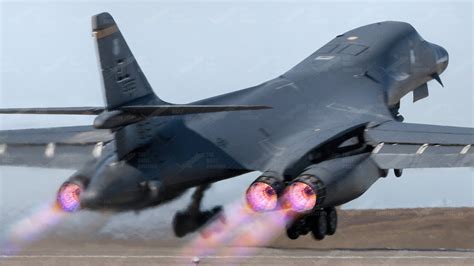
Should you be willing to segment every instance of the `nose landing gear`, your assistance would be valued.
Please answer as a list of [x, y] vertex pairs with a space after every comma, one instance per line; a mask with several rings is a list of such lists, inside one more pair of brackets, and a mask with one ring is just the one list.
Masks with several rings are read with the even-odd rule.
[[334, 207], [331, 207], [319, 210], [318, 210], [299, 218], [292, 223], [287, 229], [287, 236], [291, 239], [297, 239], [300, 235], [304, 235], [311, 231], [313, 236], [316, 240], [320, 240], [324, 239], [326, 235], [332, 235], [336, 232], [338, 219], [337, 218], [337, 212]]

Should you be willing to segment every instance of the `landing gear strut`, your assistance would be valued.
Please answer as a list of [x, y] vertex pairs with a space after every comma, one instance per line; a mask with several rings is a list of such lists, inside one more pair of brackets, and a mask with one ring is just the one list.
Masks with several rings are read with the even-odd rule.
[[196, 188], [192, 196], [191, 202], [188, 207], [184, 210], [178, 211], [175, 215], [172, 224], [174, 232], [177, 237], [183, 237], [188, 234], [194, 232], [198, 230], [212, 219], [218, 216], [222, 211], [222, 206], [217, 206], [209, 210], [203, 211], [200, 210], [202, 200], [205, 192], [211, 185], [205, 185]]
[[306, 215], [294, 221], [292, 225], [287, 228], [287, 236], [291, 239], [297, 239], [301, 235], [305, 235], [310, 231], [316, 240], [320, 240], [324, 239], [326, 235], [332, 235], [336, 232], [338, 219], [337, 218], [337, 210], [333, 207], [317, 210], [312, 213]]

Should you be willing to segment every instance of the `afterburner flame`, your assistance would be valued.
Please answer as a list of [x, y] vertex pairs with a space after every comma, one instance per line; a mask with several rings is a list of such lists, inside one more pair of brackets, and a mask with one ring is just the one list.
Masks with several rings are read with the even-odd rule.
[[254, 247], [266, 247], [278, 238], [288, 225], [293, 223], [296, 213], [288, 209], [278, 209], [274, 211], [258, 213], [251, 209], [248, 203], [243, 200], [225, 206], [225, 224], [221, 219], [217, 219], [203, 229], [209, 232], [205, 238], [201, 234], [197, 234], [193, 240], [183, 247], [182, 255], [192, 257], [196, 256], [200, 258], [214, 256], [229, 257], [226, 261], [225, 265], [238, 265], [243, 263], [239, 260], [255, 255], [258, 250]]
[[73, 212], [77, 211], [80, 207], [80, 195], [82, 191], [82, 187], [74, 183], [64, 183], [66, 184], [62, 185], [58, 193], [57, 198], [57, 203], [62, 210], [66, 212]]
[[249, 188], [246, 193], [246, 199], [248, 204], [251, 209], [258, 212], [274, 210], [277, 206], [278, 202], [278, 197], [277, 193], [274, 188], [270, 185], [266, 183], [262, 182], [254, 182]]
[[286, 194], [286, 198], [288, 203], [293, 211], [300, 212], [304, 212], [312, 210], [315, 207], [317, 199], [317, 195], [311, 186], [305, 183], [301, 182], [294, 182], [289, 186]]
[[65, 212], [61, 210], [57, 203], [55, 204], [49, 204], [40, 207], [22, 219], [11, 225], [11, 228], [6, 227], [4, 238], [0, 238], [0, 251], [10, 255], [14, 255], [20, 253], [24, 247], [41, 239], [55, 226], [62, 221], [66, 214]]

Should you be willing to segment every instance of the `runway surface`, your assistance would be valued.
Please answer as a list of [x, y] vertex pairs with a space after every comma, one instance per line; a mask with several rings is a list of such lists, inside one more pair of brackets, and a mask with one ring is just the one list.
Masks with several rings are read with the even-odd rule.
[[[369, 264], [382, 265], [474, 265], [474, 251], [419, 251], [397, 250], [384, 251], [380, 250], [325, 250], [281, 249], [258, 248], [250, 251], [246, 248], [243, 253], [250, 252], [256, 254], [251, 256], [241, 255], [218, 255], [198, 258], [180, 255], [180, 248], [147, 248], [143, 250], [131, 249], [114, 245], [106, 247], [98, 246], [66, 251], [62, 250], [56, 252], [39, 250], [28, 254], [5, 256], [1, 256], [0, 265], [133, 265], [197, 265], [321, 265], [365, 265]], [[228, 250], [232, 254], [236, 250]]]
[[[215, 242], [209, 241], [199, 242], [199, 233], [180, 239], [173, 236], [170, 229], [159, 229], [143, 232], [122, 225], [112, 235], [99, 226], [93, 228], [82, 220], [74, 224], [72, 220], [66, 220], [67, 228], [58, 227], [34, 241], [27, 241], [16, 250], [14, 245], [4, 245], [0, 250], [0, 265], [164, 265], [202, 265], [431, 265], [474, 265], [474, 209], [470, 208], [439, 209], [355, 210], [340, 210], [340, 224], [337, 233], [321, 241], [314, 240], [311, 235], [303, 236], [294, 241], [287, 238], [283, 230], [274, 232], [278, 234], [273, 240], [262, 242], [259, 248], [248, 244], [248, 238], [257, 236], [258, 229], [250, 228], [249, 234], [240, 234], [233, 242], [226, 240]], [[97, 220], [98, 216], [86, 216]], [[194, 262], [196, 254], [201, 256]], [[231, 231], [238, 230], [231, 227]]]

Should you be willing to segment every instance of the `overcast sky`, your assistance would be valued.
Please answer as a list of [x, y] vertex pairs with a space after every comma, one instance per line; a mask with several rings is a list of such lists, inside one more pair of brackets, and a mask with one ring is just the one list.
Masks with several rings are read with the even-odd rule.
[[[262, 1], [255, 3], [248, 1], [186, 1], [153, 2], [125, 1], [118, 3], [110, 1], [95, 2], [75, 1], [22, 1], [17, 3], [2, 1], [0, 19], [1, 26], [0, 59], [0, 107], [83, 106], [103, 106], [94, 46], [90, 30], [90, 16], [107, 10], [114, 16], [124, 35], [155, 91], [164, 100], [175, 103], [184, 103], [252, 86], [282, 74], [337, 35], [364, 24], [387, 20], [405, 21], [411, 23], [426, 40], [444, 46], [450, 54], [450, 65], [442, 77], [445, 89], [430, 81], [430, 97], [413, 105], [410, 94], [403, 100], [401, 112], [408, 122], [463, 126], [473, 126], [473, 6], [471, 2], [431, 1], [386, 1], [382, 4], [377, 1], [362, 2]], [[347, 206], [353, 208], [380, 208], [434, 206], [474, 206], [474, 173], [472, 169], [450, 169], [422, 170], [405, 170], [403, 178], [397, 179], [392, 175], [379, 181], [363, 196]], [[53, 198], [58, 187], [72, 172], [67, 171], [6, 167], [0, 167], [0, 214], [4, 220], [10, 215], [15, 218], [20, 213]], [[0, 129], [90, 124], [93, 117], [9, 116], [2, 115], [0, 119]], [[231, 191], [235, 197], [244, 192], [247, 186], [259, 173], [255, 173], [219, 184], [208, 194], [215, 194], [206, 201], [220, 200]]]

